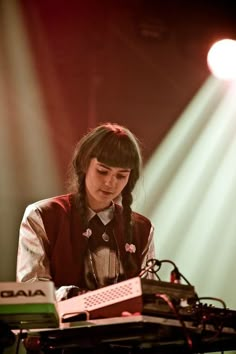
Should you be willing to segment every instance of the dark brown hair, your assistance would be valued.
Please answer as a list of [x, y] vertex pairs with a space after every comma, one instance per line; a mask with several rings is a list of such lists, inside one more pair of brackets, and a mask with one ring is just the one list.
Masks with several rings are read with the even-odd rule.
[[142, 164], [142, 159], [141, 155], [140, 144], [137, 138], [130, 130], [123, 126], [113, 123], [108, 122], [97, 126], [96, 128], [90, 130], [77, 144], [73, 156], [68, 183], [69, 191], [76, 194], [77, 203], [85, 228], [87, 223], [86, 216], [85, 183], [85, 177], [91, 158], [97, 158], [99, 162], [101, 162], [112, 167], [131, 168], [130, 176], [127, 184], [122, 192], [122, 201], [124, 221], [127, 232], [127, 242], [132, 242], [131, 219], [131, 205], [133, 200], [132, 196], [132, 192], [139, 177]]

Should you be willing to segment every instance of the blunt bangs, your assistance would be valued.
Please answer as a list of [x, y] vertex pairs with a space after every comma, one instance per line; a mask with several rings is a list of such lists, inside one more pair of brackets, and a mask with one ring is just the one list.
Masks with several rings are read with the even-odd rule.
[[104, 138], [96, 147], [94, 155], [98, 160], [100, 162], [112, 167], [127, 168], [131, 169], [131, 170], [135, 169], [139, 169], [140, 164], [141, 160], [138, 147], [135, 141], [131, 140], [130, 137], [125, 134], [121, 134], [117, 135], [113, 134], [107, 134]]

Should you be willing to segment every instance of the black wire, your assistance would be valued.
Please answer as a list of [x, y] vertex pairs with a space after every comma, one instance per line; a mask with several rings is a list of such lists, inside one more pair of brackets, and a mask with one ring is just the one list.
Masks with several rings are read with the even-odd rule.
[[212, 300], [220, 302], [223, 306], [223, 309], [227, 309], [226, 303], [221, 299], [220, 298], [212, 297], [199, 297], [198, 299], [199, 301], [204, 300]]
[[177, 320], [180, 322], [181, 326], [183, 329], [184, 335], [189, 349], [190, 349], [191, 352], [192, 350], [193, 345], [192, 340], [187, 330], [185, 323], [179, 314], [176, 308], [173, 303], [170, 299], [166, 294], [162, 294], [156, 293], [156, 297], [162, 298], [168, 305], [169, 307], [176, 316]]
[[147, 260], [146, 265], [144, 268], [142, 268], [139, 274], [140, 277], [146, 274], [150, 273], [155, 274], [159, 281], [161, 279], [158, 274], [158, 272], [160, 269], [163, 263], [167, 263], [171, 264], [174, 268], [174, 270], [179, 277], [185, 281], [188, 285], [192, 286], [191, 284], [185, 276], [181, 273], [176, 265], [173, 261], [167, 259], [159, 260], [152, 258], [154, 259], [151, 259]]
[[145, 274], [147, 277], [148, 273], [155, 274], [158, 280], [161, 280], [158, 274], [158, 272], [161, 266], [161, 263], [156, 259], [149, 259], [148, 261], [147, 259], [146, 266], [143, 268], [142, 268], [138, 275], [139, 277], [143, 277]]
[[180, 277], [183, 279], [184, 279], [184, 280], [188, 285], [192, 286], [192, 285], [183, 274], [179, 272]]
[[166, 259], [159, 261], [162, 265], [162, 263], [167, 263], [171, 264], [174, 268], [174, 272], [175, 270], [176, 272], [179, 276], [181, 278], [189, 285], [192, 286], [192, 285], [185, 276], [181, 273], [176, 265], [173, 261]]
[[17, 336], [16, 348], [15, 353], [18, 354], [19, 354], [19, 350], [21, 341], [22, 329], [23, 328], [21, 328]]
[[[153, 259], [149, 259], [146, 263], [146, 267], [143, 268], [140, 273], [139, 276], [147, 275], [149, 273], [154, 273], [159, 280], [161, 280], [158, 273], [163, 263], [167, 263], [172, 265], [173, 269], [171, 273], [174, 277], [179, 283], [182, 278], [188, 286], [192, 286], [186, 277], [181, 273], [176, 265], [173, 261], [166, 259], [161, 260]], [[184, 330], [184, 332], [188, 346], [191, 351], [192, 347], [192, 341], [187, 331], [185, 324], [174, 305], [166, 294], [156, 294], [157, 297], [161, 297], [165, 301], [166, 301], [171, 309], [175, 314], [181, 325]], [[212, 300], [220, 302], [222, 305], [224, 310], [227, 310], [225, 302], [221, 299], [213, 297], [199, 297], [195, 291], [194, 305], [197, 306], [197, 302], [201, 305], [201, 300]], [[224, 325], [224, 321], [222, 320], [215, 334], [205, 340], [209, 341], [213, 340], [219, 336], [222, 332]], [[203, 325], [206, 324], [204, 320], [204, 315], [203, 310], [200, 314]], [[225, 352], [220, 352], [222, 354]]]
[[[227, 309], [226, 303], [221, 299], [220, 298], [212, 297], [200, 297], [199, 299], [199, 304], [203, 306], [202, 309], [202, 320], [204, 316], [204, 310], [208, 310], [208, 311], [212, 310], [214, 313], [214, 308], [213, 308], [209, 306], [206, 308], [200, 301], [203, 300], [212, 300], [217, 301], [221, 303], [223, 307], [223, 310], [226, 311]], [[218, 324], [216, 333], [212, 336], [208, 337], [210, 338], [205, 339], [205, 341], [212, 341], [216, 339], [221, 334], [224, 327], [224, 323], [225, 319], [223, 318], [222, 317], [220, 324]], [[203, 319], [203, 322], [206, 322], [206, 320], [204, 321]], [[222, 351], [221, 353], [223, 353]]]

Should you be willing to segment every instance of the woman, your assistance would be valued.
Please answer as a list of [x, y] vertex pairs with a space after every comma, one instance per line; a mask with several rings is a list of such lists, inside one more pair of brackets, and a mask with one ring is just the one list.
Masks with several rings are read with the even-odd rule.
[[56, 287], [57, 300], [62, 300], [89, 290], [100, 288], [138, 275], [148, 259], [154, 258], [153, 226], [147, 218], [131, 210], [132, 198], [132, 192], [139, 177], [142, 162], [139, 144], [137, 138], [125, 127], [112, 123], [105, 123], [88, 132], [78, 143], [73, 156], [69, 178], [69, 193], [33, 203], [26, 208], [20, 228], [17, 262], [17, 281], [52, 280]]

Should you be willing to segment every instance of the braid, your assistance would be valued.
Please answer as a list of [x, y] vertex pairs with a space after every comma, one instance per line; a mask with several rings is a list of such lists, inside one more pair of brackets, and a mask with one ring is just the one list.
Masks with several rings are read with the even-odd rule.
[[123, 215], [124, 219], [124, 228], [126, 231], [126, 240], [128, 243], [132, 243], [132, 222], [131, 217], [132, 211], [131, 206], [133, 199], [131, 192], [127, 189], [126, 188], [122, 194]]
[[[123, 215], [124, 221], [124, 226], [126, 241], [127, 243], [132, 244], [133, 240], [132, 216], [132, 211], [131, 206], [133, 199], [131, 191], [132, 191], [129, 184], [128, 184], [124, 190], [122, 194]], [[127, 270], [128, 269], [132, 269], [134, 274], [137, 273], [137, 265], [131, 253], [127, 253], [127, 258], [126, 256], [124, 268]]]
[[82, 224], [85, 230], [87, 227], [87, 210], [85, 196], [86, 195], [85, 190], [85, 177], [84, 173], [79, 173], [78, 178], [78, 186], [77, 203], [78, 207], [80, 216], [81, 216]]
[[126, 186], [122, 192], [122, 202], [123, 208], [124, 226], [126, 231], [127, 229], [126, 235], [126, 239], [127, 243], [131, 244], [133, 239], [132, 234], [132, 221], [131, 217], [132, 215], [132, 211], [131, 207], [133, 200], [132, 192], [134, 188], [139, 175], [140, 174], [136, 171], [131, 171], [130, 177], [128, 182]]

